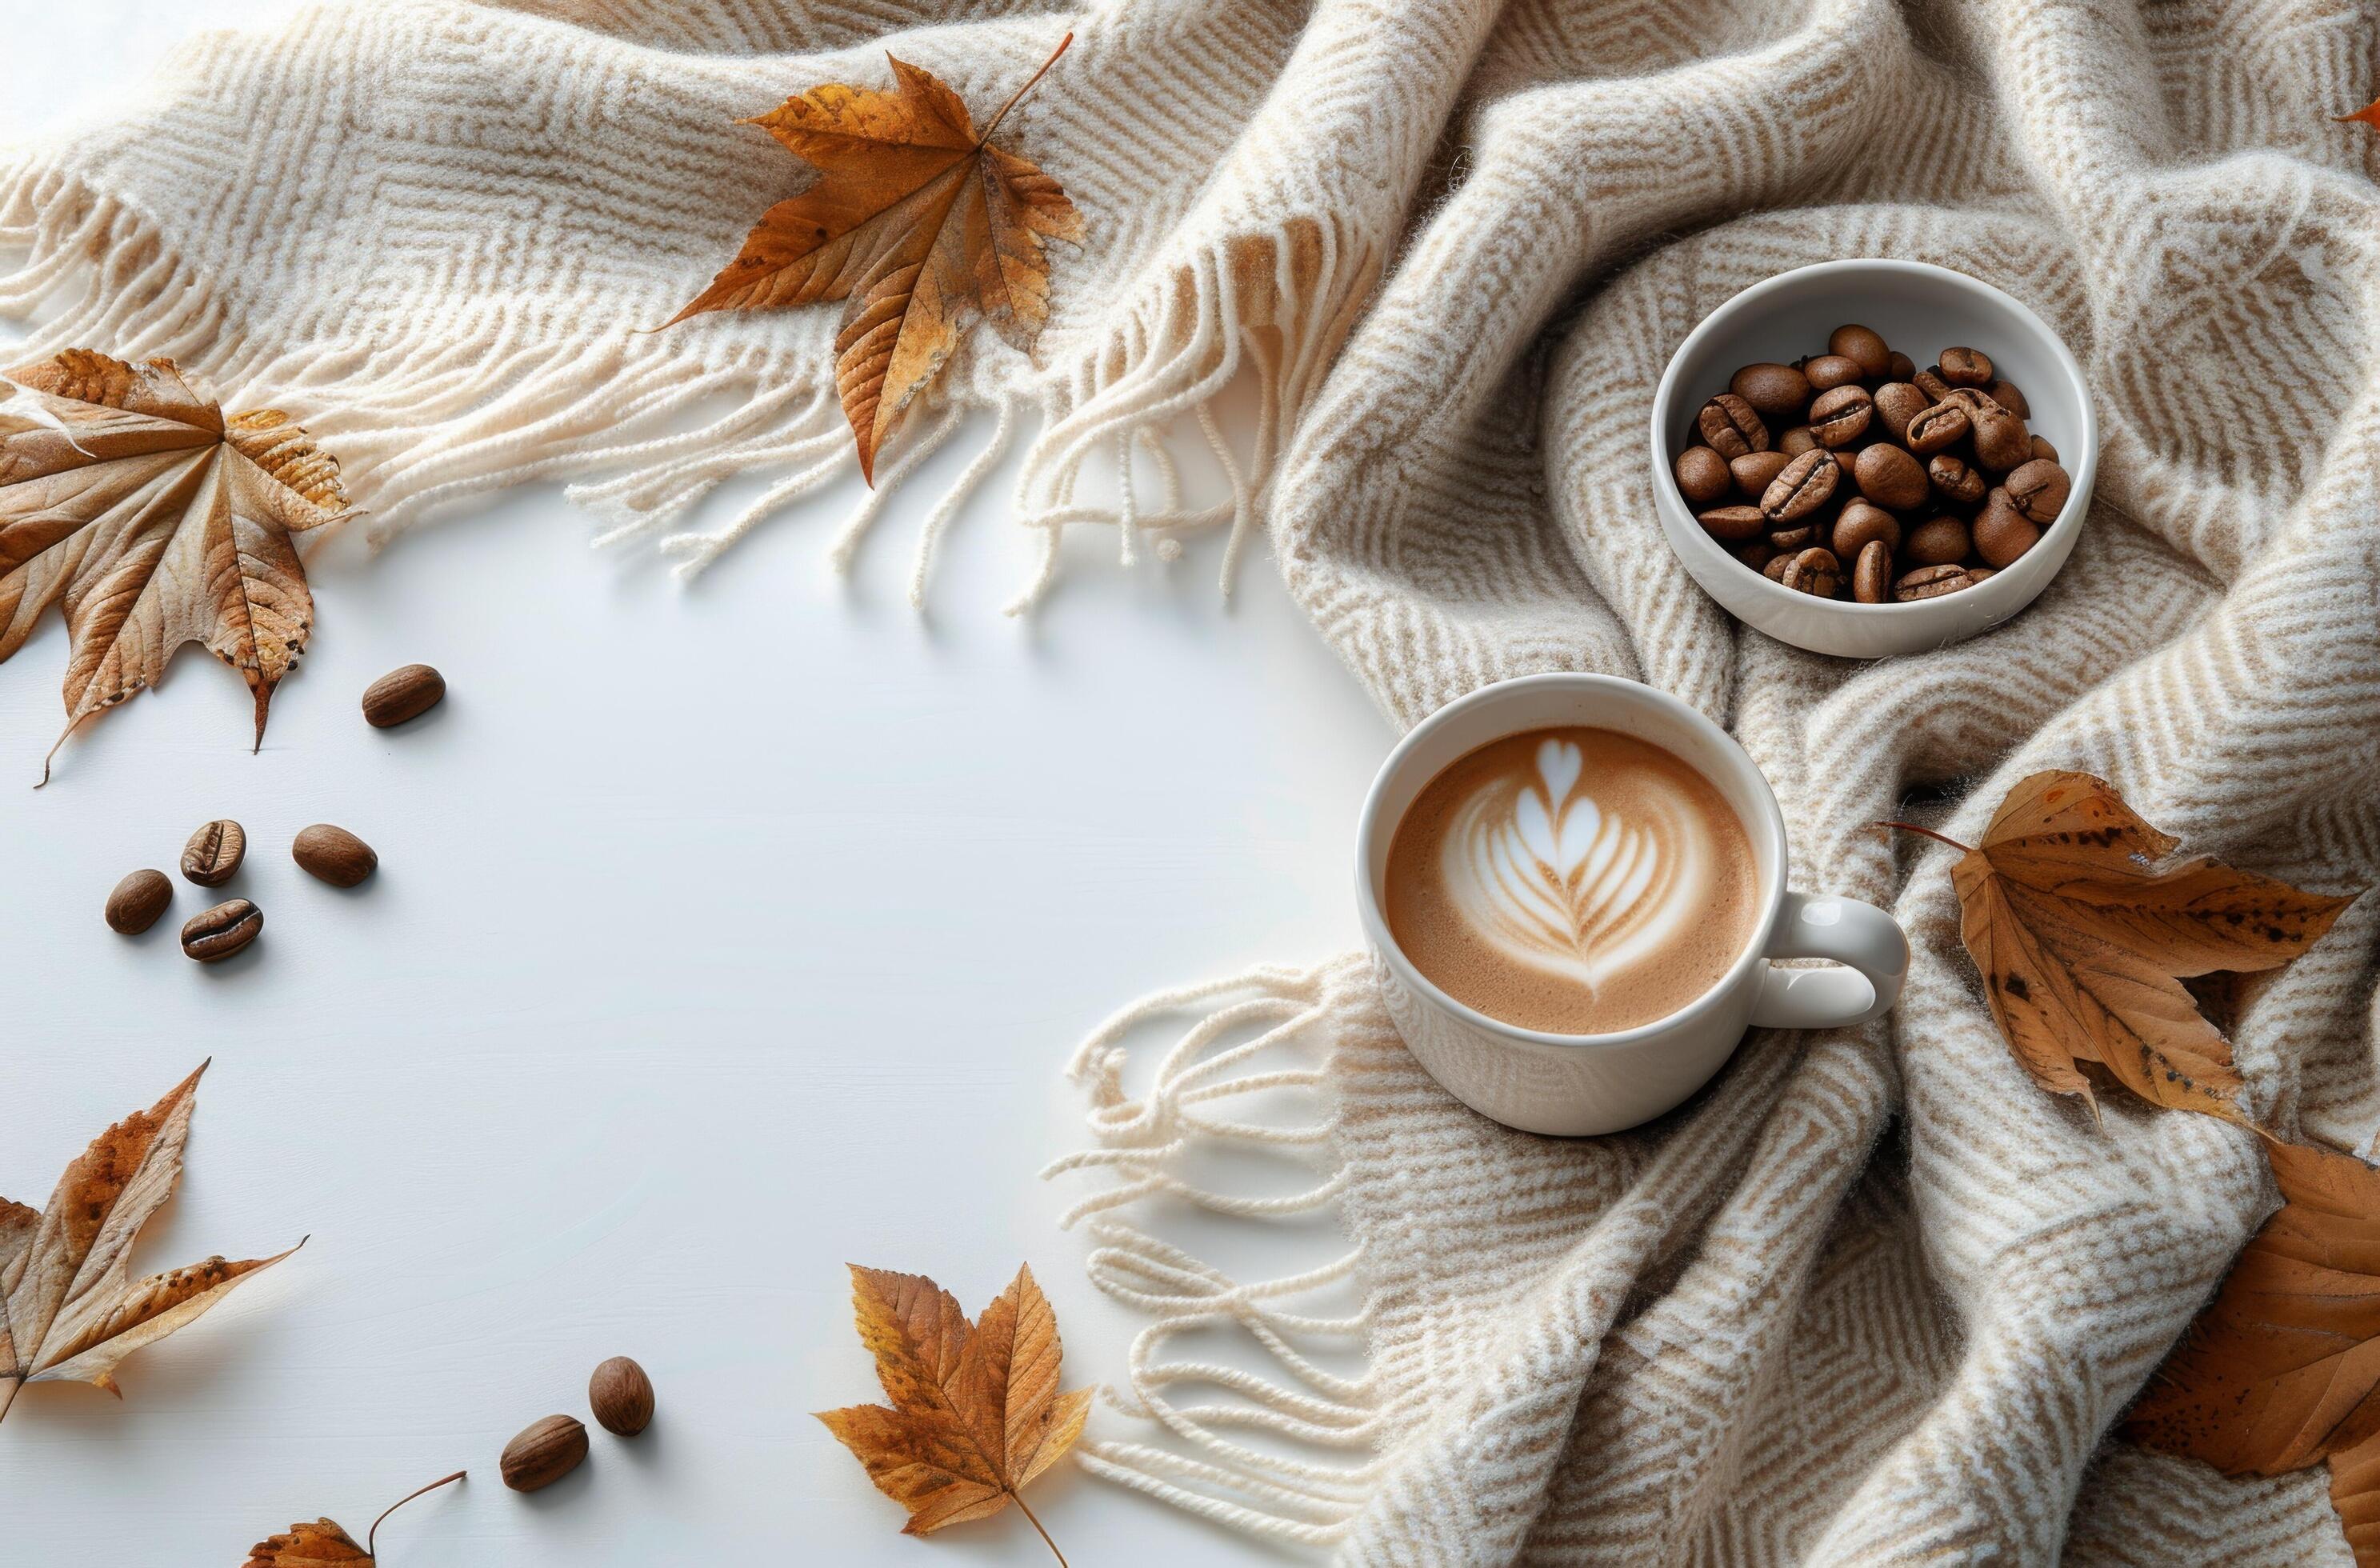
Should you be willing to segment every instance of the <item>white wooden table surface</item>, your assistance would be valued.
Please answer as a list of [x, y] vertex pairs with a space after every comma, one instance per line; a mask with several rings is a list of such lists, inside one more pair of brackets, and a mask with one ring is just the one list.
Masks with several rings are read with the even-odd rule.
[[[66, 638], [56, 619], [0, 670], [1, 1193], [37, 1204], [89, 1137], [211, 1056], [181, 1196], [152, 1229], [139, 1268], [309, 1246], [200, 1323], [127, 1363], [123, 1404], [80, 1385], [29, 1389], [0, 1427], [0, 1561], [230, 1568], [263, 1535], [325, 1513], [360, 1531], [386, 1501], [455, 1467], [472, 1481], [412, 1507], [382, 1534], [389, 1563], [478, 1568], [724, 1562], [1047, 1562], [1014, 1513], [918, 1543], [808, 1412], [876, 1396], [849, 1315], [845, 1260], [932, 1272], [975, 1310], [1030, 1259], [1065, 1327], [1069, 1385], [1119, 1376], [1134, 1319], [1093, 1292], [1054, 1217], [1079, 1190], [1036, 1180], [1045, 1160], [1078, 1146], [1079, 1105], [1059, 1071], [1076, 1037], [1132, 995], [1256, 961], [1314, 959], [1353, 941], [1347, 845], [1361, 792], [1390, 734], [1254, 553], [1231, 608], [1214, 591], [1218, 541], [1124, 573], [1087, 537], [1042, 616], [1020, 625], [998, 609], [1029, 565], [998, 475], [953, 529], [928, 620], [904, 602], [909, 551], [935, 483], [966, 461], [960, 441], [891, 508], [846, 583], [822, 556], [854, 489], [767, 527], [686, 590], [650, 553], [589, 552], [590, 525], [549, 490], [516, 492], [370, 555], [350, 536], [315, 558], [320, 630], [252, 757], [245, 688], [200, 652], [64, 748], [52, 787], [31, 789], [60, 722]], [[0, 139], [104, 105], [184, 31], [288, 11], [279, 0], [4, 0]], [[218, 967], [186, 961], [174, 930], [211, 898], [188, 884], [148, 936], [120, 939], [100, 918], [108, 888], [135, 866], [170, 869], [190, 828], [221, 814], [248, 826], [251, 858], [233, 887], [268, 913], [257, 948]], [[1247, 1550], [1230, 1535], [1063, 1468], [1039, 1486], [1036, 1508], [1076, 1566], [1213, 1562]], [[498, 1484], [494, 1459], [513, 1431], [549, 1411], [582, 1413], [588, 1370], [615, 1353], [650, 1368], [662, 1414], [638, 1444], [604, 1438], [579, 1476], [528, 1499]], [[384, 669], [417, 659], [443, 668], [453, 695], [426, 723], [387, 734], [361, 723], [357, 695]], [[378, 846], [380, 874], [347, 893], [311, 881], [287, 857], [297, 828], [340, 821]]]

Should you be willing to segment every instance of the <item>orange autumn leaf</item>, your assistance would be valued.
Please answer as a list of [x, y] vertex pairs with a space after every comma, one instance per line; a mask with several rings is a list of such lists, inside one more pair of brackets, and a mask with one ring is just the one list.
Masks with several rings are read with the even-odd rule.
[[806, 191], [770, 209], [712, 283], [665, 326], [708, 311], [757, 310], [826, 300], [848, 300], [835, 346], [837, 388], [869, 482], [876, 456], [906, 407], [939, 374], [969, 322], [979, 314], [1017, 348], [1029, 353], [1049, 315], [1049, 265], [1044, 238], [1080, 241], [1082, 220], [1059, 185], [1034, 164], [989, 140], [1007, 114], [1073, 42], [1069, 33], [1044, 65], [978, 130], [959, 96], [929, 72], [888, 55], [894, 91], [830, 83], [788, 99], [780, 108], [750, 120], [820, 173]]
[[2311, 947], [2352, 899], [2308, 893], [2203, 856], [2165, 863], [2180, 842], [2145, 822], [2103, 781], [2080, 772], [2052, 772], [2031, 775], [2013, 787], [1980, 840], [1952, 869], [1964, 942], [1982, 975], [1986, 1003], [2017, 1059], [2044, 1089], [2094, 1100], [2089, 1067], [2154, 1104], [2191, 1109], [2238, 1121], [2240, 1083], [2227, 1039], [2202, 1014], [2180, 980], [2217, 971], [2244, 972], [2276, 968]]
[[1084, 1428], [1091, 1390], [1059, 1393], [1062, 1348], [1053, 1312], [1026, 1267], [972, 1325], [950, 1294], [924, 1277], [851, 1266], [856, 1325], [892, 1406], [863, 1405], [819, 1413], [819, 1418], [860, 1460], [878, 1489], [910, 1511], [904, 1533], [920, 1535], [998, 1513], [1013, 1499], [1048, 1541], [1020, 1491], [1071, 1447]]
[[69, 635], [66, 732], [153, 685], [183, 644], [197, 641], [240, 673], [253, 693], [256, 739], [260, 746], [273, 690], [305, 650], [314, 606], [292, 536], [349, 517], [335, 462], [279, 410], [254, 410], [226, 419], [217, 403], [193, 390], [168, 359], [135, 365], [82, 349], [11, 371], [0, 383], [0, 662], [18, 651], [55, 603], [62, 606]]
[[367, 1543], [359, 1546], [338, 1523], [324, 1516], [310, 1524], [301, 1523], [252, 1547], [243, 1568], [376, 1568], [376, 1530], [393, 1513], [423, 1495], [465, 1478], [467, 1472], [456, 1472], [420, 1489], [384, 1510], [368, 1532]]
[[2144, 1446], [2205, 1461], [2228, 1475], [2277, 1476], [2327, 1462], [2333, 1498], [2359, 1565], [2380, 1568], [2380, 1171], [2347, 1155], [2308, 1147], [2273, 1144], [2266, 1154], [2285, 1203], [2246, 1245], [2220, 1289], [2126, 1419], [2125, 1435]]
[[2362, 109], [2336, 118], [2338, 123], [2360, 122], [2380, 128], [2380, 100], [2376, 100]]
[[203, 1315], [248, 1277], [290, 1255], [235, 1262], [217, 1258], [136, 1281], [129, 1278], [129, 1259], [138, 1234], [177, 1185], [201, 1067], [149, 1110], [128, 1116], [95, 1138], [86, 1152], [67, 1166], [43, 1212], [0, 1198], [0, 1418], [26, 1382], [83, 1380], [120, 1395], [112, 1372], [125, 1357]]

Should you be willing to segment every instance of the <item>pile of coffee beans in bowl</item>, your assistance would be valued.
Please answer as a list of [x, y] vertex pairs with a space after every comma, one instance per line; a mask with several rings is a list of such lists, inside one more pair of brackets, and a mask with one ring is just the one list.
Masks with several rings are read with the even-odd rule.
[[2060, 514], [2071, 484], [2052, 444], [2027, 430], [2027, 400], [1975, 346], [1949, 346], [1924, 369], [1865, 326], [1836, 327], [1824, 352], [1795, 362], [1746, 364], [1698, 411], [1690, 443], [1675, 456], [1675, 482], [1706, 531], [1745, 565], [1798, 592], [1868, 604], [1920, 602], [1975, 586], [2021, 557]]

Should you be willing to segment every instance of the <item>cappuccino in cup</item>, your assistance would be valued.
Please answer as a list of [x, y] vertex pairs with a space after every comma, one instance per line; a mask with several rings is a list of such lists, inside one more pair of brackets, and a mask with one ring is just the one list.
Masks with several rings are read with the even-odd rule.
[[1677, 1014], [1719, 983], [1746, 947], [1762, 911], [1761, 884], [1749, 833], [1714, 784], [1662, 746], [1613, 729], [1570, 725], [1524, 729], [1476, 748], [1443, 769], [1423, 787], [1394, 829], [1380, 893], [1390, 936], [1418, 971], [1453, 999], [1508, 1025], [1548, 1033], [1581, 1035], [1622, 1032]]

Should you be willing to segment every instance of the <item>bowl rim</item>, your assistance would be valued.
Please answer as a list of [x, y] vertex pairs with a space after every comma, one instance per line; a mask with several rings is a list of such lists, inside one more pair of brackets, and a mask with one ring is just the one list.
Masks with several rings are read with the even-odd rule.
[[[1703, 532], [1677, 485], [1667, 430], [1679, 391], [1681, 363], [1707, 338], [1718, 336], [1790, 285], [1815, 276], [1846, 273], [1898, 273], [1918, 278], [1937, 286], [1974, 293], [1997, 301], [2037, 334], [2074, 392], [2080, 413], [2079, 454], [2070, 467], [2070, 499], [2033, 548], [2038, 552], [2079, 531], [2095, 480], [2098, 444], [2096, 412], [2086, 376], [2064, 339], [2022, 301], [1982, 278], [1935, 263], [1888, 258], [1848, 258], [1807, 264], [1775, 273], [1739, 291], [1704, 316], [1669, 356], [1650, 407], [1650, 444], [1657, 494], [1685, 516], [1689, 536], [1708, 549], [1706, 564], [1741, 575], [1745, 590], [1782, 610], [1840, 614], [1878, 625], [1943, 614], [1951, 600], [1969, 592], [1987, 594], [2000, 574], [1978, 588], [1928, 601], [1869, 604], [1852, 600], [1823, 600], [1791, 590], [1744, 565]], [[2013, 616], [2046, 587], [2055, 569], [2039, 582], [2022, 589], [2000, 620]], [[1672, 551], [1690, 569], [1694, 564], [1677, 538], [1663, 530]], [[2062, 466], [2070, 455], [2059, 452]]]

